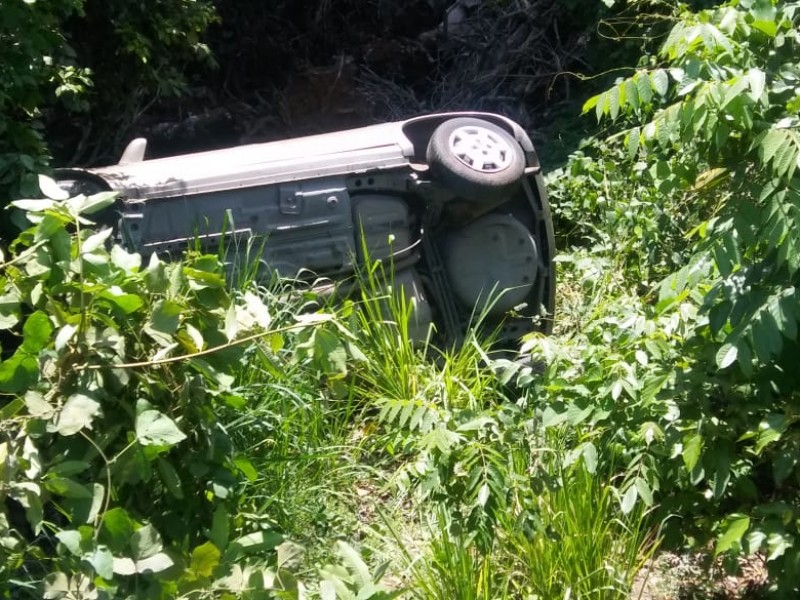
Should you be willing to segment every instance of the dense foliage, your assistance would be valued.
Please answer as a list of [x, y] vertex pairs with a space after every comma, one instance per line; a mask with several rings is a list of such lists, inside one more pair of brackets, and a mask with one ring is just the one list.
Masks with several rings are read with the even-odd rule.
[[0, 13], [0, 182], [3, 196], [33, 195], [37, 191], [35, 173], [47, 164], [53, 138], [45, 144], [42, 129], [46, 125], [62, 139], [72, 141], [72, 153], [82, 155], [91, 136], [106, 146], [121, 142], [115, 136], [123, 135], [131, 121], [154, 98], [173, 95], [185, 89], [186, 82], [184, 70], [188, 64], [207, 56], [207, 49], [198, 37], [215, 17], [210, 3], [192, 0], [129, 2], [123, 1], [100, 2], [92, 0], [5, 0]]
[[[549, 180], [561, 252], [557, 335], [526, 339], [519, 360], [499, 359], [489, 340], [469, 334], [461, 348], [444, 351], [412, 342], [408, 327], [412, 307], [386, 289], [386, 264], [365, 264], [362, 297], [333, 307], [303, 287], [257, 287], [247, 272], [225, 272], [223, 256], [189, 251], [181, 261], [144, 260], [114, 244], [113, 234], [89, 221], [112, 200], [108, 195], [68, 198], [49, 180], [24, 176], [46, 163], [38, 122], [59, 114], [48, 95], [55, 92], [68, 110], [135, 113], [153, 97], [183, 90], [181, 66], [205, 49], [197, 35], [214, 18], [207, 4], [195, 2], [10, 1], [1, 9], [0, 124], [2, 185], [30, 192], [38, 183], [48, 199], [13, 202], [26, 227], [0, 259], [2, 358], [0, 365], [0, 595], [7, 597], [100, 598], [301, 597], [387, 599], [401, 594], [419, 598], [628, 598], [634, 579], [657, 548], [703, 550], [735, 572], [746, 555], [766, 562], [774, 597], [795, 597], [800, 579], [800, 445], [797, 371], [800, 257], [800, 3], [754, 0], [684, 4], [633, 2], [611, 26], [630, 37], [643, 26], [644, 54], [630, 74], [584, 105], [606, 128], [586, 141]], [[322, 23], [329, 5], [297, 4], [297, 18]], [[85, 26], [102, 33], [97, 39], [78, 35]]]
[[[623, 511], [639, 500], [650, 506], [657, 501], [665, 518], [667, 538], [700, 547], [715, 537], [715, 554], [764, 554], [779, 594], [796, 593], [800, 561], [797, 503], [800, 472], [798, 468], [797, 395], [798, 247], [797, 215], [800, 208], [798, 86], [800, 5], [790, 2], [740, 1], [697, 13], [683, 12], [647, 65], [587, 102], [585, 110], [617, 121], [617, 132], [571, 159], [559, 196], [558, 212], [567, 222], [588, 211], [601, 222], [580, 218], [575, 233], [594, 243], [572, 254], [577, 293], [602, 291], [602, 301], [590, 302], [581, 331], [561, 343], [531, 340], [531, 345], [549, 361], [547, 376], [533, 384], [545, 400], [543, 418], [551, 425], [567, 422], [626, 462], [627, 485], [622, 498]], [[621, 292], [639, 287], [638, 295]]]
[[[292, 577], [282, 574], [282, 534], [235, 521], [243, 482], [256, 476], [251, 460], [239, 453], [219, 416], [247, 405], [254, 388], [236, 388], [243, 355], [253, 369], [263, 362], [278, 370], [282, 362], [299, 361], [305, 369], [325, 371], [333, 362], [318, 350], [324, 339], [326, 352], [335, 353], [341, 342], [324, 329], [330, 315], [271, 310], [253, 286], [231, 294], [218, 256], [193, 254], [180, 263], [164, 263], [155, 256], [144, 266], [139, 255], [106, 244], [112, 230], [93, 228], [87, 216], [109, 205], [111, 193], [91, 197], [15, 201], [13, 207], [26, 210], [32, 225], [10, 246], [14, 256], [2, 263], [2, 329], [21, 336], [4, 338], [6, 359], [0, 365], [0, 392], [14, 397], [3, 405], [0, 450], [0, 499], [5, 507], [0, 516], [0, 581], [5, 589], [12, 580], [47, 597], [104, 597], [133, 594], [137, 597], [168, 598], [200, 588], [269, 590], [292, 587]], [[277, 548], [277, 572], [267, 568], [265, 552]], [[42, 187], [58, 198], [61, 191], [45, 178]], [[256, 550], [259, 564], [248, 568], [245, 557]]]

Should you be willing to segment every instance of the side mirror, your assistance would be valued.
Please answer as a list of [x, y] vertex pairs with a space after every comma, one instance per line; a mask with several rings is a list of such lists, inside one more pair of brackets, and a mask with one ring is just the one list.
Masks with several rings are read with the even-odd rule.
[[124, 165], [134, 163], [143, 162], [147, 144], [146, 138], [136, 138], [129, 143], [123, 153], [119, 161], [118, 165]]

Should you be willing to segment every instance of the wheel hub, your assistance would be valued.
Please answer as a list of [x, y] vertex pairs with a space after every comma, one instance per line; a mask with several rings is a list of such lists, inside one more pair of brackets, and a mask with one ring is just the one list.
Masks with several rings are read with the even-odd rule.
[[450, 152], [462, 163], [472, 169], [484, 173], [494, 173], [504, 170], [511, 164], [513, 157], [513, 150], [501, 136], [494, 132], [481, 126], [470, 125], [456, 128], [450, 136], [449, 143]]

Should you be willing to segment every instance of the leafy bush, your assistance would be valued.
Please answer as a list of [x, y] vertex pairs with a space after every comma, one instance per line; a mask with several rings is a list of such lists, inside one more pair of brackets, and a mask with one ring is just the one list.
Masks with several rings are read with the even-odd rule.
[[[254, 466], [237, 448], [219, 416], [246, 405], [253, 390], [235, 385], [246, 352], [256, 351], [278, 371], [283, 360], [305, 360], [306, 368], [325, 374], [328, 363], [296, 349], [304, 345], [314, 348], [331, 316], [323, 313], [297, 316], [272, 310], [254, 290], [228, 291], [222, 262], [217, 256], [189, 253], [182, 262], [165, 263], [153, 254], [148, 262], [109, 242], [112, 230], [94, 228], [87, 218], [114, 200], [110, 193], [87, 197], [15, 201], [14, 207], [25, 210], [32, 225], [11, 245], [13, 254], [2, 263], [0, 321], [4, 332], [4, 359], [0, 364], [0, 392], [5, 395], [0, 430], [0, 501], [0, 580], [3, 588], [29, 589], [31, 597], [109, 597], [132, 594], [137, 597], [168, 598], [202, 589], [244, 591], [296, 588], [283, 560], [292, 546], [281, 546], [283, 534], [260, 527], [244, 531], [235, 519], [243, 480], [252, 476]], [[42, 186], [57, 198], [61, 191], [45, 178]]]
[[76, 99], [75, 93], [83, 90], [86, 84], [86, 72], [70, 64], [70, 52], [65, 43], [60, 24], [79, 10], [81, 3], [76, 0], [61, 0], [54, 2], [25, 2], [21, 0], [12, 0], [4, 3], [0, 21], [0, 38], [2, 42], [2, 59], [0, 63], [0, 80], [3, 84], [0, 94], [0, 191], [11, 190], [24, 194], [36, 194], [36, 179], [32, 173], [46, 164], [45, 144], [40, 129], [33, 124], [50, 95], [58, 95], [67, 100]]
[[[782, 598], [796, 594], [800, 572], [798, 488], [797, 357], [800, 181], [799, 61], [800, 57], [800, 4], [752, 0], [726, 3], [697, 13], [681, 11], [657, 54], [641, 61], [646, 66], [586, 103], [585, 110], [617, 120], [627, 129], [594, 147], [597, 158], [575, 157], [567, 171], [578, 175], [561, 187], [561, 216], [579, 219], [572, 206], [588, 205], [600, 218], [601, 232], [592, 239], [612, 243], [574, 252], [568, 264], [575, 286], [592, 286], [592, 295], [577, 332], [560, 341], [531, 339], [527, 347], [548, 364], [544, 378], [529, 381], [547, 427], [571, 425], [577, 452], [586, 437], [627, 470], [620, 501], [624, 512], [638, 503], [660, 503], [661, 515], [681, 515], [667, 522], [667, 538], [701, 547], [714, 538], [714, 554], [761, 554], [767, 559], [774, 591]], [[639, 275], [664, 277], [663, 281], [630, 294], [630, 285]], [[643, 191], [652, 204], [642, 211], [626, 210]], [[620, 227], [627, 241], [635, 231], [634, 261], [628, 260], [630, 246], [615, 237]], [[573, 190], [588, 190], [604, 201], [572, 196]], [[603, 271], [602, 262], [625, 267], [627, 272]], [[605, 275], [599, 286], [590, 273]], [[681, 266], [669, 275], [670, 263]]]
[[37, 193], [35, 172], [43, 172], [49, 161], [49, 148], [42, 135], [43, 124], [58, 122], [59, 132], [68, 131], [81, 116], [90, 113], [92, 124], [80, 123], [74, 128], [78, 133], [71, 148], [79, 153], [87, 149], [90, 131], [99, 147], [110, 148], [123, 142], [116, 137], [125, 131], [131, 119], [156, 97], [174, 95], [185, 91], [185, 68], [194, 61], [208, 59], [208, 50], [199, 38], [214, 17], [213, 6], [205, 1], [186, 0], [131, 2], [122, 1], [100, 2], [77, 0], [34, 1], [8, 0], [0, 13], [0, 80], [3, 84], [0, 94], [0, 193], [5, 197], [24, 197]]

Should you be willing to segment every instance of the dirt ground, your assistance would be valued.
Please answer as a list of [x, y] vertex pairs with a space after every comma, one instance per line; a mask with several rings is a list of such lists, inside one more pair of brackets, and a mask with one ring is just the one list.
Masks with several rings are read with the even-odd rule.
[[650, 562], [640, 574], [631, 595], [631, 600], [758, 600], [765, 597], [767, 574], [763, 557], [756, 556], [740, 561], [739, 565], [740, 575], [728, 575], [721, 560], [710, 562], [705, 554], [678, 554], [670, 552], [663, 552]]

